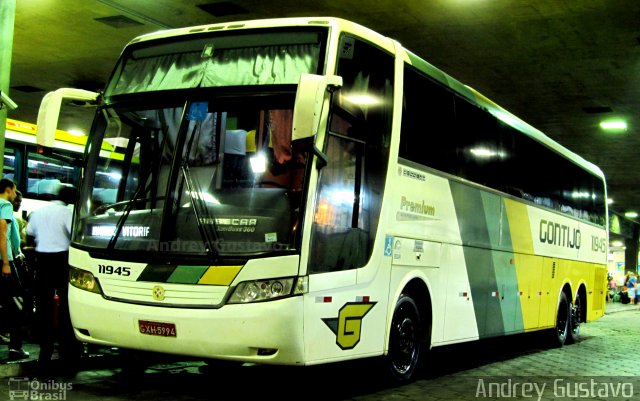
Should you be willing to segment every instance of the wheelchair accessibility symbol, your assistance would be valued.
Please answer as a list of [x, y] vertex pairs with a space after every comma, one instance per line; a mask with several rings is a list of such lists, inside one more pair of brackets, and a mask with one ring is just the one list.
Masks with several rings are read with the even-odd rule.
[[392, 254], [393, 236], [387, 235], [385, 238], [384, 256], [391, 256]]

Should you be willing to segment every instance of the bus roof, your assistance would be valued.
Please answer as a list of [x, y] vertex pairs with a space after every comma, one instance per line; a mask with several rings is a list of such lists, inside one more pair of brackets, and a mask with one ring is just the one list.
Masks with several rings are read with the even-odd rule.
[[128, 45], [135, 43], [159, 39], [211, 32], [261, 28], [270, 28], [304, 26], [322, 26], [340, 29], [350, 31], [365, 37], [375, 36], [376, 43], [387, 40], [389, 46], [392, 40], [370, 29], [359, 24], [344, 19], [332, 17], [296, 17], [290, 18], [262, 19], [239, 21], [211, 24], [157, 31], [139, 36], [131, 40]]
[[403, 47], [397, 42], [379, 33], [361, 25], [344, 19], [332, 17], [300, 17], [294, 18], [261, 19], [229, 22], [195, 26], [159, 31], [139, 36], [130, 41], [128, 45], [145, 41], [210, 32], [239, 30], [244, 29], [302, 26], [325, 26], [354, 33], [377, 44], [394, 54], [400, 49], [406, 53], [405, 61], [412, 65], [478, 106], [486, 110], [497, 118], [540, 143], [550, 148], [579, 166], [604, 180], [604, 175], [601, 169], [552, 139], [539, 130], [509, 112], [474, 89], [464, 84], [442, 71], [411, 51]]

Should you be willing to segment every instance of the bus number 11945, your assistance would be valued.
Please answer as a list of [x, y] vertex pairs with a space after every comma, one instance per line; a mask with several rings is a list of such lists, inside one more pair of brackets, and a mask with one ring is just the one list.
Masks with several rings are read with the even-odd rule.
[[98, 267], [98, 273], [105, 274], [110, 274], [108, 275], [114, 274], [124, 276], [130, 276], [131, 274], [131, 268], [129, 267], [120, 267], [122, 266], [115, 267], [111, 265], [105, 265], [99, 264]]

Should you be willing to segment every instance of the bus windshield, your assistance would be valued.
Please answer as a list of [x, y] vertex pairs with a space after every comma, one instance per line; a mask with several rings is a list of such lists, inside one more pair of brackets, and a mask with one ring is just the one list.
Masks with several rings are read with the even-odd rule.
[[[299, 225], [301, 196], [309, 158], [310, 142], [291, 141], [294, 92], [289, 95], [251, 97], [245, 94], [212, 103], [201, 98], [166, 101], [141, 108], [108, 107], [100, 110], [88, 148], [88, 158], [76, 214], [73, 242], [78, 245], [106, 252], [132, 251], [147, 258], [158, 252], [193, 258], [242, 257], [294, 250]], [[113, 159], [104, 150], [107, 142], [119, 157]], [[109, 164], [116, 166], [116, 170], [110, 171]], [[152, 104], [149, 100], [138, 104]]]
[[229, 32], [220, 32], [139, 43], [128, 48], [118, 64], [105, 92], [105, 96], [180, 89], [214, 87], [285, 84], [297, 84], [301, 73], [318, 73], [323, 66], [320, 62], [325, 29], [303, 27], [293, 30], [253, 30], [249, 33]]

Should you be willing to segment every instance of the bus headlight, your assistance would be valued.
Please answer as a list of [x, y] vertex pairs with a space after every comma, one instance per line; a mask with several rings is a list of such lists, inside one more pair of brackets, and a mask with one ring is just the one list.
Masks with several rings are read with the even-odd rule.
[[70, 267], [69, 274], [69, 283], [73, 286], [82, 290], [83, 290], [99, 294], [102, 294], [101, 288], [97, 280], [91, 272], [84, 270]]
[[263, 280], [259, 280], [242, 282], [237, 286], [228, 301], [229, 304], [248, 303], [264, 301], [282, 298], [301, 294], [307, 291], [307, 277], [295, 277], [291, 278], [283, 278]]

